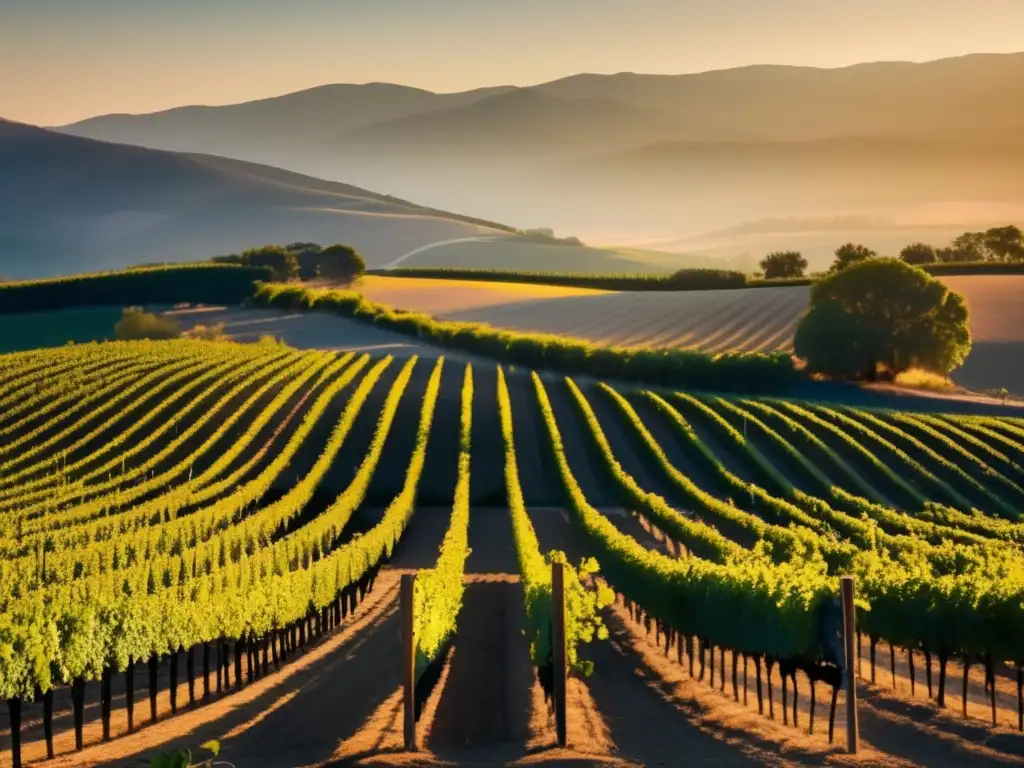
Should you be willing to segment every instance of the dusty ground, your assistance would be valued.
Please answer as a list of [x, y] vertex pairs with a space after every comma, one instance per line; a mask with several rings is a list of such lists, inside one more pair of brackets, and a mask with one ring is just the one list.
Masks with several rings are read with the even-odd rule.
[[[796, 324], [807, 303], [806, 287], [684, 292], [597, 292], [547, 286], [520, 285], [514, 290], [496, 283], [377, 277], [367, 280], [362, 290], [372, 299], [409, 309], [433, 313], [447, 319], [475, 321], [518, 330], [558, 333], [608, 344], [687, 347], [712, 352], [737, 350], [765, 352], [790, 349]], [[942, 278], [952, 289], [964, 295], [970, 308], [974, 349], [964, 366], [952, 376], [958, 384], [976, 390], [1006, 388], [1015, 393], [1024, 392], [1024, 276], [1005, 275], [1001, 276], [966, 276]]]

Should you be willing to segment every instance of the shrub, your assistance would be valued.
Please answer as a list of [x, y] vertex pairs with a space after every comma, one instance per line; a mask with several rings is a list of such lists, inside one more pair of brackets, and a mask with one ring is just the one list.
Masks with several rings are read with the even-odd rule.
[[114, 331], [116, 340], [163, 339], [178, 338], [182, 333], [178, 322], [170, 318], [162, 317], [144, 311], [138, 307], [129, 307], [124, 309], [120, 320], [115, 325]]
[[524, 230], [519, 236], [534, 242], [545, 244], [562, 245], [584, 247], [584, 244], [577, 236], [557, 237], [552, 228], [536, 228]]
[[922, 270], [897, 260], [875, 258], [853, 265], [818, 282], [812, 287], [810, 308], [798, 326], [795, 338], [795, 353], [806, 361], [808, 371], [836, 377], [875, 379], [882, 371], [895, 376], [915, 366], [944, 375], [959, 366], [971, 349], [967, 308], [962, 298]]
[[952, 389], [956, 386], [948, 377], [918, 368], [912, 368], [898, 374], [895, 378], [895, 383], [902, 387], [933, 391], [947, 391]]
[[668, 277], [666, 283], [666, 290], [698, 290], [743, 288], [746, 283], [746, 275], [736, 271], [705, 269], [688, 269], [679, 270]]
[[185, 337], [208, 341], [225, 340], [229, 338], [225, 333], [225, 324], [222, 322], [211, 325], [198, 324], [191, 329], [181, 334]]

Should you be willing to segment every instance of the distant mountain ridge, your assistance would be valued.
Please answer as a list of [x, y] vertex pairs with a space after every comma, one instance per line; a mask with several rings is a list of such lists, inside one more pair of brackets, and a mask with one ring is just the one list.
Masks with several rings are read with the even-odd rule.
[[507, 235], [508, 227], [436, 210], [347, 184], [321, 180], [272, 167], [207, 155], [175, 153], [70, 136], [0, 119], [0, 273], [9, 276], [40, 276], [151, 261], [203, 258], [269, 242], [309, 241], [351, 243], [364, 253], [369, 264], [382, 264], [422, 245], [460, 237]]
[[833, 69], [761, 65], [683, 75], [580, 74], [528, 87], [503, 86], [446, 94], [389, 84], [331, 85], [242, 104], [219, 107], [185, 107], [149, 115], [100, 117], [59, 128], [61, 132], [155, 148], [223, 155], [380, 190], [435, 207], [529, 227], [544, 226], [592, 240], [594, 232], [643, 237], [653, 232], [684, 235], [727, 227], [741, 221], [780, 216], [826, 216], [945, 203], [1017, 204], [1024, 196], [1024, 53], [970, 55], [922, 63], [878, 62]]
[[[1024, 102], [1011, 97], [1024, 87], [1024, 53], [1016, 54], [976, 54], [924, 63], [878, 62], [833, 69], [791, 66], [761, 65], [683, 75], [580, 74], [528, 87], [500, 86], [455, 93], [437, 93], [401, 85], [379, 83], [325, 85], [290, 94], [233, 105], [210, 107], [188, 106], [145, 115], [106, 115], [55, 128], [63, 132], [127, 142], [173, 128], [212, 132], [228, 125], [267, 135], [322, 135], [326, 140], [342, 138], [347, 131], [365, 132], [373, 125], [420, 116], [434, 121], [441, 110], [461, 110], [467, 118], [490, 119], [486, 104], [500, 111], [510, 94], [532, 92], [552, 99], [576, 102], [586, 109], [595, 100], [612, 107], [665, 112], [685, 118], [661, 140], [695, 140], [752, 139], [797, 140], [830, 136], [941, 129], [945, 132], [994, 124], [1024, 126]], [[741, 116], [752, 118], [769, 114], [776, 118], [752, 128], [737, 121]], [[1003, 113], [992, 113], [996, 104]]]

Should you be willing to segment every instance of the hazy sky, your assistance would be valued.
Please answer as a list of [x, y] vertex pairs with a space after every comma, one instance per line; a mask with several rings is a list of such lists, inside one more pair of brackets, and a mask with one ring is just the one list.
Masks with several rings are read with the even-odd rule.
[[1006, 52], [1024, 49], [1024, 0], [0, 0], [0, 116], [49, 126], [109, 112], [147, 112], [187, 104], [223, 104], [280, 94], [326, 83], [388, 81], [445, 91], [499, 84], [532, 84], [583, 71], [681, 73], [758, 63], [802, 64], [829, 67], [874, 60], [925, 60], [973, 52]]

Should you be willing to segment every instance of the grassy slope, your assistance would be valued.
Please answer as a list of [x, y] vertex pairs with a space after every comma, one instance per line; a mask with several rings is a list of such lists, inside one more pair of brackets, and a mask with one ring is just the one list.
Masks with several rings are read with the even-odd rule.
[[98, 307], [9, 315], [0, 315], [0, 354], [37, 348], [61, 346], [69, 342], [81, 343], [112, 339], [114, 326], [121, 314], [120, 308]]

